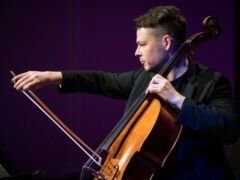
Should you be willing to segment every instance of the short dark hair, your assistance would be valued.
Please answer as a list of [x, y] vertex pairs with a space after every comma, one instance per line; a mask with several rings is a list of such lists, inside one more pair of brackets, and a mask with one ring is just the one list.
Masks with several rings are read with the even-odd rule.
[[186, 40], [187, 28], [187, 24], [186, 20], [180, 12], [180, 11], [177, 7], [173, 6], [158, 6], [149, 10], [149, 11], [142, 15], [134, 19], [136, 29], [137, 28], [159, 28], [161, 33], [168, 34], [175, 39], [177, 44], [179, 44]]

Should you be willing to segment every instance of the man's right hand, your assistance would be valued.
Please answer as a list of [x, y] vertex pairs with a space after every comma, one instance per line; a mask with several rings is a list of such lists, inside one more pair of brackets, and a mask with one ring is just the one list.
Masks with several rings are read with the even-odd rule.
[[13, 77], [12, 80], [14, 83], [14, 88], [17, 90], [28, 90], [26, 89], [35, 90], [41, 88], [47, 85], [54, 84], [61, 84], [62, 82], [62, 73], [59, 71], [27, 71], [27, 72], [19, 74]]

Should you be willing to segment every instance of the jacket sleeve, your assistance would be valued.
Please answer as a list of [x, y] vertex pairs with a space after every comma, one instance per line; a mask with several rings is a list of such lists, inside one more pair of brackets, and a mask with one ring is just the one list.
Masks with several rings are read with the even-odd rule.
[[190, 98], [186, 98], [181, 109], [177, 119], [177, 122], [188, 128], [193, 131], [204, 135], [204, 137], [212, 138], [216, 138], [227, 143], [232, 143], [236, 142], [239, 136], [240, 128], [239, 119], [231, 101], [231, 87], [229, 82], [226, 77], [220, 76], [213, 84], [211, 88], [208, 88], [209, 91], [204, 102], [199, 102]]
[[69, 93], [82, 92], [102, 95], [108, 97], [120, 99], [127, 99], [129, 96], [133, 86], [136, 78], [140, 72], [142, 70], [140, 69], [141, 70], [122, 73], [109, 73], [98, 71], [62, 71], [63, 79], [61, 87], [59, 90], [60, 93]]

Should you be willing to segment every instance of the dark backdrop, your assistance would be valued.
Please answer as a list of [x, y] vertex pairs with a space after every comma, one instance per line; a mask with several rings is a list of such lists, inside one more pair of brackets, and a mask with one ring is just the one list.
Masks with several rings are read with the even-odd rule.
[[[29, 70], [48, 70], [81, 69], [100, 70], [112, 72], [121, 72], [139, 68], [140, 64], [134, 54], [136, 46], [133, 19], [155, 5], [167, 5], [172, 4], [178, 6], [189, 22], [189, 36], [202, 30], [201, 22], [205, 16], [212, 15], [219, 17], [223, 27], [219, 38], [200, 45], [195, 54], [195, 58], [200, 62], [213, 68], [227, 76], [232, 82], [233, 88], [237, 87], [234, 71], [235, 67], [234, 60], [234, 24], [234, 0], [195, 1], [185, 0], [164, 0], [160, 1], [154, 0], [116, 0], [111, 2], [107, 0], [96, 1], [84, 0], [0, 0], [0, 37], [1, 41], [0, 46], [1, 51], [0, 55], [1, 111], [0, 142], [0, 152], [1, 164], [12, 174], [33, 171], [37, 169], [43, 169], [47, 178], [63, 178], [78, 177], [83, 163], [87, 160], [87, 156], [74, 144], [43, 114], [24, 96], [12, 88], [10, 70], [20, 73]], [[56, 114], [80, 137], [88, 144], [95, 149], [109, 132], [121, 117], [126, 101], [114, 100], [94, 95], [82, 94], [58, 95], [56, 87], [46, 87], [36, 92]], [[229, 152], [231, 161], [235, 160], [233, 164], [235, 169], [239, 168], [239, 154], [234, 146]]]

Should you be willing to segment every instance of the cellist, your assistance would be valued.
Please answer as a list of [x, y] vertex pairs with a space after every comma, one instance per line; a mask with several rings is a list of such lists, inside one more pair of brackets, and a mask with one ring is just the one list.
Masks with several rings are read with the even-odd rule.
[[84, 92], [98, 94], [113, 98], [117, 98], [128, 99], [126, 110], [131, 106], [134, 101], [143, 90], [148, 94], [155, 94], [168, 103], [179, 110], [176, 122], [184, 126], [183, 131], [174, 151], [166, 162], [165, 166], [155, 173], [153, 179], [216, 179], [220, 180], [227, 179], [234, 179], [234, 175], [228, 164], [224, 153], [223, 144], [226, 143], [232, 144], [238, 140], [240, 129], [240, 123], [238, 119], [232, 103], [231, 88], [229, 81], [226, 77], [203, 65], [194, 62], [189, 56], [181, 55], [178, 63], [165, 78], [158, 73], [161, 68], [169, 59], [174, 53], [181, 43], [185, 41], [187, 32], [186, 20], [182, 15], [179, 9], [174, 6], [157, 6], [135, 19], [136, 35], [136, 39], [137, 47], [134, 55], [139, 58], [142, 68], [134, 71], [121, 73], [111, 73], [96, 71], [30, 71], [19, 74], [12, 79], [16, 82], [14, 86], [17, 90], [23, 90], [28, 89], [35, 90], [51, 84], [58, 84], [60, 93]]

